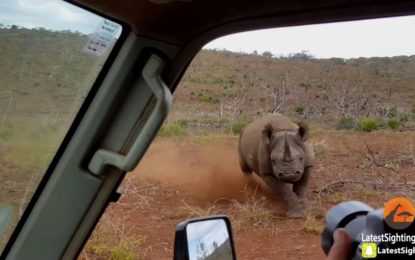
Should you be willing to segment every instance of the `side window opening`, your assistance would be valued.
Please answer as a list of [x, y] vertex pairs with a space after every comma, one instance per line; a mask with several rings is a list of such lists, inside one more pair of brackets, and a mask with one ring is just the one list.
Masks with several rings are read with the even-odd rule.
[[[284, 28], [240, 34], [219, 39], [205, 46], [192, 62], [175, 93], [173, 110], [140, 165], [126, 177], [121, 188], [121, 200], [109, 206], [79, 257], [83, 259], [104, 258], [138, 259], [143, 258], [163, 259], [172, 257], [174, 226], [185, 218], [217, 214], [229, 215], [233, 225], [237, 254], [241, 258], [290, 258], [294, 253], [314, 260], [325, 256], [320, 248], [320, 236], [328, 208], [345, 200], [360, 200], [378, 209], [389, 198], [399, 196], [413, 197], [413, 184], [415, 107], [414, 100], [413, 72], [415, 68], [414, 41], [410, 33], [415, 22], [411, 17]], [[309, 209], [302, 219], [287, 219], [285, 206], [272, 189], [257, 174], [245, 175], [239, 165], [238, 144], [239, 136], [248, 123], [258, 118], [276, 114], [281, 114], [296, 122], [303, 120], [308, 123], [310, 134], [309, 142], [313, 147], [315, 158], [310, 181], [305, 195], [309, 202]], [[86, 48], [96, 53], [100, 44], [92, 42]], [[5, 98], [4, 107], [8, 107], [11, 98]], [[200, 248], [199, 253], [203, 255], [205, 248]]]

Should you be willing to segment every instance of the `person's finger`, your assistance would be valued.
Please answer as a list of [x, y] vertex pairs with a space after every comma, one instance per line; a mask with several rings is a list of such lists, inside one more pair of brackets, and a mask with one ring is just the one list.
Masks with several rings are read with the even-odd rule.
[[327, 260], [349, 260], [350, 258], [352, 246], [352, 240], [350, 236], [345, 229], [341, 228], [339, 228], [334, 232], [333, 236], [334, 238], [334, 242], [330, 250], [328, 255]]

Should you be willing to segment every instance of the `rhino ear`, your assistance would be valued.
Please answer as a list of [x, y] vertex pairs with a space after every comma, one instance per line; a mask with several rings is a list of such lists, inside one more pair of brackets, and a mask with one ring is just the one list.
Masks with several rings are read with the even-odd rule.
[[302, 121], [298, 123], [299, 128], [298, 129], [298, 134], [302, 140], [303, 141], [307, 141], [309, 137], [309, 128], [308, 124]]
[[270, 124], [266, 124], [262, 132], [262, 140], [264, 144], [269, 145], [271, 142], [273, 130], [272, 126]]

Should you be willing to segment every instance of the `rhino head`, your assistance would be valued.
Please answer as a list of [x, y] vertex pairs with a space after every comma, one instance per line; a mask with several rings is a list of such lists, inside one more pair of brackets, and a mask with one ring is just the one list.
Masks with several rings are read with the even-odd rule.
[[262, 132], [262, 141], [266, 146], [272, 168], [273, 174], [276, 178], [282, 180], [282, 181], [291, 183], [299, 181], [304, 172], [305, 164], [305, 149], [304, 142], [308, 139], [309, 133], [308, 125], [302, 122], [301, 122], [297, 131], [298, 132], [274, 130], [271, 124], [266, 125]]

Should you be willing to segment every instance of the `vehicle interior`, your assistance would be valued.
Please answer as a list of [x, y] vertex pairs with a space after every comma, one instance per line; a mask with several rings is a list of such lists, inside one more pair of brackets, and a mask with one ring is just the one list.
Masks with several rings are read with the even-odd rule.
[[[29, 193], [27, 207], [20, 206], [20, 217], [14, 220], [15, 224], [8, 232], [0, 259], [73, 259], [77, 258], [105, 210], [111, 203], [119, 200], [124, 195], [118, 189], [123, 180], [140, 162], [168, 115], [175, 98], [174, 93], [189, 65], [204, 45], [215, 39], [226, 35], [253, 30], [345, 21], [413, 15], [415, 11], [415, 2], [406, 0], [332, 0], [318, 1], [290, 0], [225, 1], [209, 0], [78, 0], [65, 2], [110, 20], [119, 27], [116, 41], [112, 42], [111, 52], [100, 61], [101, 65], [88, 80], [80, 79], [80, 83], [90, 82], [89, 89], [83, 90], [82, 99], [70, 109], [72, 117], [66, 121], [67, 128], [48, 162], [48, 166], [40, 176], [37, 187]], [[5, 95], [5, 105], [1, 107], [3, 117], [7, 119], [8, 104], [12, 104], [14, 95]], [[63, 115], [48, 115], [46, 123], [50, 123]], [[85, 68], [92, 65], [78, 63], [79, 67]], [[0, 145], [0, 163], [2, 149]], [[96, 53], [100, 50], [90, 50]], [[0, 233], [3, 228], [0, 224]], [[46, 133], [52, 128], [47, 128]]]

